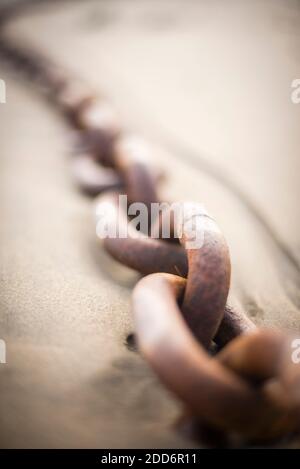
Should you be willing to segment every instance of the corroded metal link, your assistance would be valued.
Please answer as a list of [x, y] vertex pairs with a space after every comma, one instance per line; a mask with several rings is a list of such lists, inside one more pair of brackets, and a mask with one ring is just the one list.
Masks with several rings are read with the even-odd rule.
[[184, 252], [179, 245], [169, 245], [158, 240], [153, 239], [129, 226], [126, 214], [118, 211], [117, 196], [114, 194], [104, 194], [98, 198], [95, 204], [96, 219], [99, 223], [99, 215], [105, 214], [105, 218], [102, 217], [101, 222], [106, 224], [108, 232], [113, 232], [114, 227], [118, 227], [118, 232], [127, 233], [127, 237], [122, 237], [118, 236], [112, 237], [107, 236], [103, 241], [104, 248], [118, 261], [127, 266], [144, 274], [147, 274], [166, 269], [170, 272], [179, 274], [184, 276], [187, 272], [187, 259]]
[[121, 138], [116, 142], [114, 150], [114, 163], [116, 168], [120, 173], [124, 180], [126, 192], [130, 203], [138, 202], [146, 205], [149, 211], [149, 215], [151, 215], [151, 204], [159, 201], [157, 190], [157, 182], [155, 179], [151, 163], [151, 149], [142, 139], [132, 136], [126, 136]]
[[[171, 243], [167, 243], [159, 239], [154, 239], [128, 226], [128, 220], [125, 213], [120, 215], [118, 220], [118, 206], [116, 194], [107, 193], [98, 197], [95, 202], [95, 212], [103, 213], [108, 203], [110, 207], [110, 215], [106, 219], [107, 227], [119, 226], [121, 232], [128, 232], [128, 237], [124, 238], [117, 237], [113, 238], [105, 238], [103, 241], [104, 248], [108, 251], [113, 258], [125, 265], [145, 275], [160, 272], [176, 274], [182, 277], [187, 277], [188, 269], [188, 260], [186, 250], [179, 245]], [[245, 313], [236, 310], [227, 305], [224, 310], [224, 316], [222, 317], [221, 324], [214, 338], [215, 342], [220, 346], [223, 346], [234, 338], [242, 334], [246, 334], [256, 329], [255, 324], [247, 317]]]
[[257, 326], [253, 322], [245, 313], [239, 310], [235, 309], [228, 305], [226, 305], [223, 318], [214, 340], [218, 345], [220, 347], [222, 347], [235, 338], [239, 336], [248, 334], [257, 330]]
[[[159, 239], [154, 239], [136, 230], [129, 222], [126, 213], [119, 213], [118, 200], [116, 194], [102, 194], [95, 201], [95, 212], [102, 213], [106, 205], [110, 203], [111, 209], [110, 217], [107, 217], [107, 223], [108, 227], [120, 226], [120, 232], [128, 232], [128, 238], [122, 238], [117, 236], [113, 239], [104, 239], [104, 246], [115, 259], [127, 266], [136, 270], [142, 274], [149, 274], [159, 272], [173, 273], [185, 277], [187, 276], [188, 268], [187, 256], [185, 250], [179, 245], [166, 243]], [[118, 220], [118, 213], [120, 216]]]
[[251, 382], [261, 382], [274, 377], [278, 374], [279, 363], [285, 346], [285, 335], [275, 330], [260, 330], [255, 333], [243, 336], [230, 342], [218, 355], [218, 359], [225, 365], [239, 375]]
[[104, 166], [113, 167], [115, 168], [114, 153], [114, 145], [121, 132], [119, 120], [115, 109], [103, 99], [95, 98], [90, 100], [82, 106], [77, 116], [77, 125], [83, 132], [84, 138], [91, 152], [96, 160]]
[[259, 329], [254, 333], [240, 337], [228, 344], [218, 355], [219, 361], [225, 366], [241, 376], [249, 382], [263, 386], [265, 394], [272, 400], [289, 409], [293, 417], [292, 421], [298, 421], [299, 426], [300, 406], [300, 372], [298, 363], [293, 362], [291, 355], [293, 336], [284, 334], [279, 330]]
[[[74, 157], [74, 162], [71, 163], [74, 176], [79, 187], [84, 193], [95, 196], [106, 190], [113, 189], [119, 189], [126, 192], [126, 185], [121, 173], [115, 165], [113, 152], [103, 143], [103, 139], [100, 131], [94, 128], [90, 133], [86, 131], [73, 131], [72, 136], [72, 154]], [[155, 186], [159, 185], [166, 175], [160, 168], [152, 165], [148, 162], [146, 169], [146, 175], [148, 179]], [[135, 179], [130, 173], [134, 168], [134, 155], [131, 155], [133, 163], [127, 170], [127, 182], [130, 178]], [[100, 154], [104, 158], [108, 157], [105, 162], [101, 161]], [[99, 150], [99, 144], [102, 150]]]
[[264, 395], [268, 400], [273, 405], [281, 409], [281, 416], [273, 423], [273, 427], [264, 431], [265, 438], [287, 434], [294, 431], [299, 431], [300, 427], [300, 372], [298, 364], [293, 362], [291, 358], [291, 345], [293, 337], [276, 330], [261, 329], [252, 334], [246, 336], [242, 336], [231, 342], [219, 353], [218, 358], [226, 367], [243, 377], [250, 383], [260, 387]]
[[12, 42], [4, 41], [0, 34], [0, 54], [2, 58], [13, 65], [14, 69], [19, 70], [37, 85], [40, 92], [46, 94], [51, 101], [58, 103], [58, 98], [62, 89], [71, 86], [71, 82], [73, 83], [66, 71], [56, 65], [37, 52], [30, 49], [23, 45], [16, 45]]
[[277, 437], [289, 431], [295, 427], [295, 422], [290, 421], [288, 411], [283, 407], [269, 400], [267, 395], [262, 391], [251, 386], [236, 374], [225, 367], [215, 359], [210, 358], [188, 329], [179, 309], [177, 303], [181, 301], [185, 285], [183, 280], [179, 277], [166, 274], [154, 274], [141, 280], [137, 285], [133, 293], [133, 310], [139, 346], [144, 355], [161, 379], [188, 407], [196, 415], [207, 422], [229, 432], [237, 432], [247, 438], [253, 439]]
[[66, 118], [67, 118], [71, 125], [77, 128], [80, 128], [80, 117], [85, 108], [92, 103], [94, 99], [94, 95], [82, 80], [75, 80], [67, 79], [54, 97], [54, 103]]
[[116, 190], [120, 189], [123, 185], [123, 182], [119, 175], [111, 168], [106, 168], [101, 166], [92, 158], [90, 154], [83, 154], [81, 155], [76, 155], [72, 158], [71, 167], [74, 179], [80, 189], [86, 194], [90, 196], [95, 196], [102, 192], [115, 189]]
[[[165, 243], [160, 240], [155, 240], [139, 233], [129, 226], [125, 215], [118, 221], [116, 198], [110, 197], [109, 201], [112, 206], [112, 214], [108, 222], [113, 226], [121, 222], [123, 228], [125, 224], [129, 235], [126, 239], [118, 237], [104, 239], [104, 246], [109, 253], [120, 262], [144, 274], [160, 272], [176, 273], [184, 277], [189, 273], [186, 291], [183, 306], [183, 310], [188, 323], [199, 339], [207, 348], [216, 335], [223, 318], [229, 286], [230, 268], [228, 251], [225, 241], [213, 219], [208, 219], [199, 206], [197, 216], [194, 220], [197, 225], [197, 229], [203, 231], [204, 237], [202, 249], [188, 249], [189, 269], [187, 269], [187, 257], [185, 251], [174, 244]], [[220, 331], [220, 343], [225, 344], [231, 338], [248, 329], [254, 328], [251, 322], [247, 320], [245, 316], [237, 313], [235, 314], [228, 308], [224, 323], [225, 328]], [[109, 199], [101, 197], [96, 205], [101, 211], [101, 204], [106, 204]], [[183, 231], [182, 245], [185, 245], [188, 233]], [[187, 225], [182, 226], [187, 229]]]
[[[97, 201], [98, 224], [105, 222], [108, 229], [115, 227], [122, 232], [126, 231], [127, 236], [104, 236], [103, 243], [105, 248], [115, 259], [144, 274], [152, 274], [138, 282], [133, 295], [133, 308], [139, 345], [141, 350], [161, 379], [185, 404], [191, 413], [213, 426], [227, 432], [235, 432], [249, 439], [270, 439], [280, 437], [298, 428], [300, 420], [300, 375], [298, 367], [291, 362], [289, 338], [279, 332], [259, 330], [243, 313], [235, 311], [226, 304], [230, 279], [230, 260], [226, 242], [214, 220], [197, 204], [189, 204], [192, 215], [180, 219], [179, 225], [171, 218], [171, 243], [152, 238], [128, 225], [127, 213], [117, 212], [116, 192], [99, 197]], [[9, 8], [0, 18], [0, 53], [37, 84], [67, 120], [68, 124], [81, 133], [84, 146], [71, 162], [76, 181], [80, 188], [90, 195], [113, 189], [128, 195], [129, 203], [144, 203], [150, 210], [152, 202], [159, 202], [158, 185], [162, 175], [152, 167], [152, 158], [155, 150], [139, 139], [123, 135], [115, 111], [103, 100], [98, 98], [84, 82], [74, 79], [64, 70], [30, 49], [5, 39], [2, 28], [11, 15]], [[213, 359], [206, 351], [213, 339], [223, 349]], [[196, 231], [203, 240], [197, 249], [190, 245]], [[153, 221], [160, 237], [162, 218]]]
[[[187, 251], [188, 261], [188, 277], [182, 307], [183, 314], [194, 333], [198, 339], [207, 349], [216, 334], [222, 321], [226, 304], [229, 289], [230, 279], [230, 263], [228, 247], [224, 237], [215, 221], [211, 219], [201, 205], [189, 203], [184, 206], [188, 214], [193, 213], [187, 219], [183, 218], [182, 223], [182, 232], [180, 241]], [[198, 241], [199, 246], [194, 246], [196, 238]], [[190, 243], [193, 248], [188, 248]]]

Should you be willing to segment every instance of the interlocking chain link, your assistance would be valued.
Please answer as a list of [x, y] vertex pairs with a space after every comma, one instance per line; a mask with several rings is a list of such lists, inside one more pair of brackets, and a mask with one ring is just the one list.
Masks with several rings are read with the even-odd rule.
[[[188, 231], [184, 219], [180, 237], [173, 226], [171, 240], [154, 239], [128, 225], [128, 214], [124, 212], [118, 222], [128, 229], [128, 237], [104, 238], [103, 247], [118, 261], [146, 276], [139, 281], [134, 289], [132, 304], [139, 349], [163, 382], [185, 405], [190, 413], [214, 428], [252, 440], [268, 440], [284, 436], [299, 429], [300, 421], [300, 369], [292, 362], [290, 349], [291, 339], [279, 331], [259, 329], [243, 314], [226, 305], [230, 281], [230, 260], [227, 244], [216, 222], [203, 212], [201, 207], [194, 203], [196, 227], [201, 231], [205, 223], [205, 236], [202, 248], [192, 249], [187, 248]], [[144, 142], [123, 133], [116, 114], [106, 101], [97, 97], [84, 82], [75, 79], [65, 70], [39, 54], [5, 38], [4, 24], [9, 15], [3, 15], [0, 19], [1, 30], [0, 45], [1, 56], [27, 75], [38, 87], [77, 133], [78, 139], [72, 160], [72, 170], [77, 184], [84, 193], [96, 197], [97, 210], [109, 202], [111, 208], [109, 223], [116, 223], [118, 194], [127, 194], [129, 202], [142, 202], [148, 207], [159, 200], [159, 184], [165, 175], [151, 164], [152, 148]], [[218, 352], [213, 356], [208, 352], [213, 341], [218, 347]], [[160, 229], [161, 218], [156, 221]]]

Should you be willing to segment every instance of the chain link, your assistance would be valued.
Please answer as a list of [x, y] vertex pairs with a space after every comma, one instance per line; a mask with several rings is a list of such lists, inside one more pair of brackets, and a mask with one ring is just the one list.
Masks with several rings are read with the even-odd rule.
[[[282, 333], [274, 330], [258, 330], [247, 316], [226, 304], [230, 281], [230, 260], [227, 244], [215, 221], [210, 219], [209, 230], [206, 225], [204, 242], [200, 249], [187, 249], [188, 232], [184, 220], [182, 233], [179, 237], [173, 225], [170, 240], [154, 239], [129, 225], [125, 211], [118, 223], [128, 229], [128, 237], [105, 238], [102, 245], [115, 259], [146, 276], [137, 283], [133, 293], [132, 306], [139, 348], [165, 385], [184, 403], [190, 413], [211, 426], [229, 433], [233, 433], [250, 440], [268, 440], [284, 436], [299, 429], [300, 415], [300, 374], [296, 364], [292, 363], [290, 352], [291, 339]], [[72, 170], [79, 188], [90, 196], [97, 196], [96, 203], [97, 210], [107, 203], [111, 205], [110, 223], [117, 223], [117, 199], [118, 194], [126, 194], [130, 203], [142, 202], [150, 209], [152, 202], [159, 202], [159, 185], [165, 175], [151, 164], [152, 148], [145, 142], [123, 133], [115, 112], [106, 101], [94, 94], [85, 83], [73, 78], [68, 72], [34, 51], [5, 38], [4, 27], [6, 16], [2, 14], [1, 23], [0, 55], [33, 80], [49, 101], [57, 109], [77, 135], [72, 162]], [[196, 215], [196, 225], [200, 231], [206, 216], [199, 205]], [[213, 356], [208, 352], [213, 341], [218, 345], [218, 352]], [[161, 217], [155, 220], [160, 234]]]

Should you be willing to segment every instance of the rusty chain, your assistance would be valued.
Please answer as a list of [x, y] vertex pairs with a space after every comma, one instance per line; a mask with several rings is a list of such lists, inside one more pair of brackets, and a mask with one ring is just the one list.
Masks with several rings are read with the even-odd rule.
[[[279, 331], [258, 329], [246, 315], [226, 305], [230, 281], [230, 260], [227, 244], [216, 222], [205, 213], [200, 206], [194, 203], [196, 228], [202, 230], [205, 224], [205, 236], [203, 246], [198, 249], [187, 249], [188, 229], [183, 219], [180, 237], [173, 226], [172, 240], [155, 239], [130, 227], [126, 238], [105, 238], [102, 245], [115, 259], [144, 275], [134, 288], [132, 306], [139, 349], [162, 381], [184, 404], [190, 413], [206, 424], [229, 434], [236, 434], [248, 440], [270, 440], [291, 434], [300, 428], [300, 372], [291, 359], [290, 348], [291, 339]], [[72, 171], [79, 188], [86, 194], [97, 197], [97, 209], [108, 202], [111, 207], [110, 223], [116, 223], [118, 194], [127, 194], [129, 202], [142, 202], [148, 207], [159, 200], [159, 184], [165, 175], [151, 164], [151, 146], [123, 133], [115, 112], [108, 103], [93, 93], [85, 83], [75, 79], [65, 70], [36, 52], [5, 38], [4, 25], [11, 15], [1, 14], [0, 55], [35, 83], [79, 136], [72, 160]], [[213, 356], [208, 352], [213, 341], [218, 346], [218, 352]], [[128, 226], [128, 218], [125, 212], [118, 223]], [[156, 221], [159, 229], [161, 220]]]

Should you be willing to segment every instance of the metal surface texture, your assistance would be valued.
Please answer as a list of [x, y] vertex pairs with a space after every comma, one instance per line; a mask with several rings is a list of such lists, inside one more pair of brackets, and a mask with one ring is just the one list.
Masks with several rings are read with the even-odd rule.
[[[96, 213], [105, 206], [110, 206], [108, 222], [130, 230], [127, 237], [105, 238], [102, 243], [104, 249], [118, 261], [146, 276], [137, 283], [133, 292], [132, 309], [135, 321], [138, 346], [163, 383], [182, 401], [189, 412], [207, 425], [230, 434], [236, 434], [248, 441], [265, 441], [286, 436], [300, 428], [300, 372], [288, 359], [288, 345], [291, 340], [288, 336], [275, 330], [258, 329], [247, 316], [227, 305], [231, 271], [229, 251], [226, 241], [215, 220], [202, 210], [201, 206], [190, 202], [188, 206], [194, 208], [193, 222], [204, 235], [203, 243], [198, 249], [189, 248], [189, 219], [181, 219], [181, 234], [173, 227], [172, 239], [154, 239], [147, 233], [129, 227], [129, 217], [125, 212], [118, 218], [117, 195], [127, 195], [129, 203], [143, 203], [148, 207], [161, 200], [159, 188], [162, 178], [160, 170], [152, 165], [151, 152], [156, 151], [145, 142], [124, 132], [114, 111], [105, 100], [93, 94], [89, 87], [64, 70], [37, 53], [10, 42], [5, 36], [4, 17], [1, 23], [0, 53], [16, 67], [27, 75], [46, 96], [49, 103], [59, 110], [72, 130], [78, 135], [71, 164], [76, 183], [83, 192], [96, 197], [95, 206]], [[212, 356], [212, 343], [218, 351]]]

